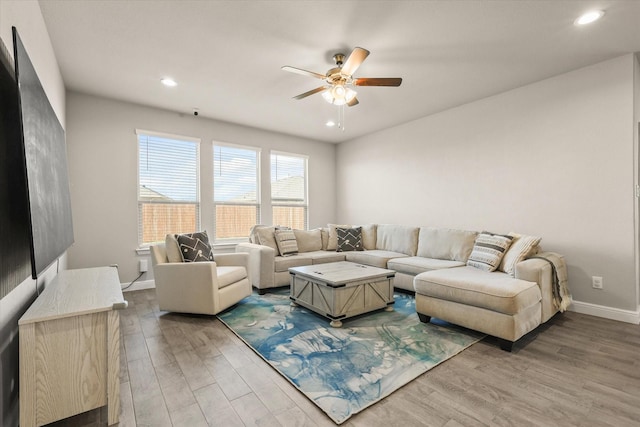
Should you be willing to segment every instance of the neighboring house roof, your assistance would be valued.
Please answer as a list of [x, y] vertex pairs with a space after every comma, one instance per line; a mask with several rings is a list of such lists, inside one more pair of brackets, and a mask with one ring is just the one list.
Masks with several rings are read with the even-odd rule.
[[[305, 191], [304, 185], [305, 183], [304, 177], [300, 176], [294, 176], [290, 177], [287, 177], [271, 183], [272, 199], [280, 201], [302, 201], [304, 197]], [[229, 201], [232, 202], [252, 201], [256, 200], [256, 191], [251, 191]]]
[[153, 190], [143, 185], [140, 188], [140, 198], [150, 202], [157, 201], [172, 201], [173, 199], [160, 193], [160, 192]]

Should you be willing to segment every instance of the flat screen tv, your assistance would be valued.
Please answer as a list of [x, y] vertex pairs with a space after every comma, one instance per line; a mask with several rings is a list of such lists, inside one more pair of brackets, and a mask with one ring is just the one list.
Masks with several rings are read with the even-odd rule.
[[18, 86], [15, 77], [13, 63], [2, 41], [0, 41], [0, 234], [3, 242], [0, 246], [0, 298], [2, 298], [31, 275], [29, 215], [27, 201], [26, 176], [24, 165], [21, 138], [22, 131], [20, 121]]
[[27, 182], [31, 244], [32, 277], [36, 278], [62, 255], [74, 243], [66, 152], [65, 133], [50, 103], [15, 27], [13, 27], [15, 70], [20, 96], [20, 108], [22, 127], [22, 139]]

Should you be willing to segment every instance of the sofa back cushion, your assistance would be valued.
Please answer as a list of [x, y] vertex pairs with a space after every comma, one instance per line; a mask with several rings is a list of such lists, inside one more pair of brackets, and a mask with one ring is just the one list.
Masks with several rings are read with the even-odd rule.
[[416, 254], [418, 242], [419, 228], [411, 226], [384, 224], [377, 224], [376, 243], [376, 249], [403, 253], [410, 256], [415, 256]]
[[321, 231], [320, 229], [308, 230], [302, 230], [294, 229], [293, 231], [296, 239], [299, 253], [310, 252], [315, 251], [322, 250], [322, 242]]
[[420, 227], [417, 256], [428, 258], [457, 261], [466, 263], [473, 249], [474, 243], [478, 232], [472, 231], [442, 228]]

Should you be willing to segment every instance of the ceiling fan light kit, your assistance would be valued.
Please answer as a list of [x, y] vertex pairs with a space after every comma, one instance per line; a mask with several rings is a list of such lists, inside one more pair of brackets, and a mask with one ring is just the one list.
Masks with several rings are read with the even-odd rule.
[[401, 85], [402, 78], [353, 78], [353, 74], [367, 57], [371, 53], [367, 50], [356, 46], [348, 57], [342, 53], [337, 53], [332, 57], [337, 66], [322, 74], [289, 66], [282, 66], [283, 70], [324, 80], [327, 84], [293, 97], [295, 99], [300, 100], [316, 93], [321, 93], [324, 99], [329, 103], [340, 107], [338, 127], [344, 130], [344, 113], [343, 108], [345, 105], [350, 107], [358, 104], [357, 93], [351, 86], [379, 86], [396, 87]]

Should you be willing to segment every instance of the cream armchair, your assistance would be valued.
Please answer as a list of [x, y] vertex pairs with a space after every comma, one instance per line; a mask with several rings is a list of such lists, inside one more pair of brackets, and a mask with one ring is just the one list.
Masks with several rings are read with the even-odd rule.
[[158, 303], [161, 310], [186, 313], [214, 315], [237, 303], [251, 294], [252, 290], [248, 274], [248, 264], [249, 256], [245, 253], [216, 254], [214, 262], [169, 262], [166, 249], [164, 243], [150, 247]]

